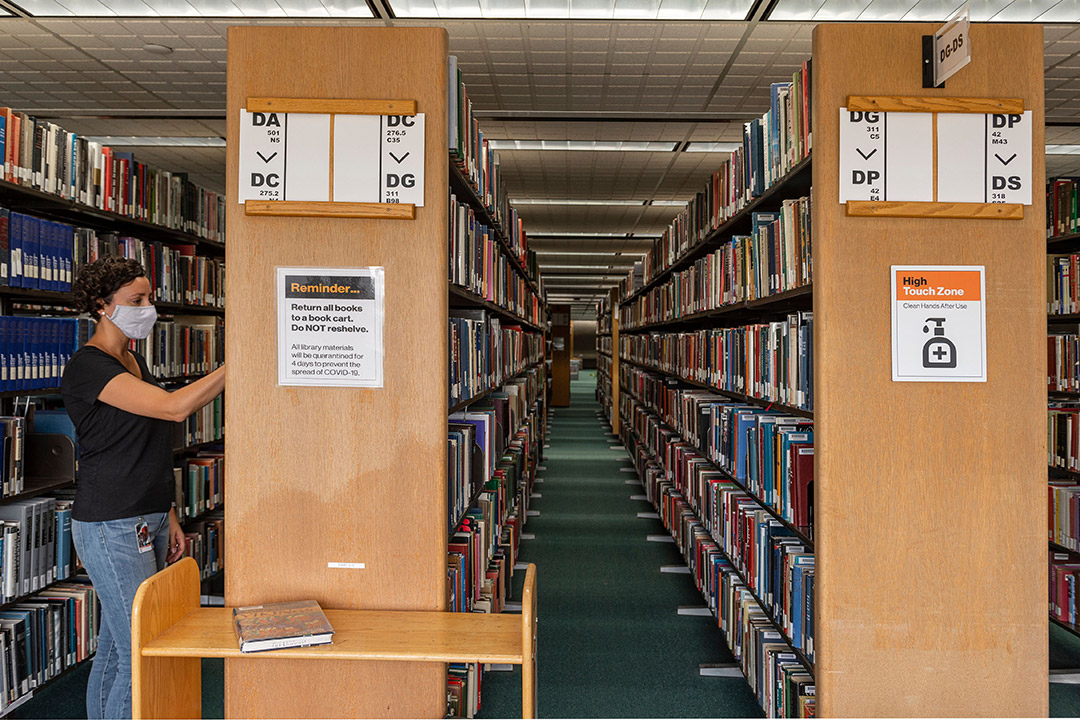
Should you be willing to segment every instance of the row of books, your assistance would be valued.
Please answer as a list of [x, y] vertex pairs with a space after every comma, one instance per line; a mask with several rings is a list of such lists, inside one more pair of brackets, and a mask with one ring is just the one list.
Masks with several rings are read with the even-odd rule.
[[196, 245], [148, 241], [112, 233], [77, 228], [75, 236], [74, 265], [76, 271], [84, 265], [104, 257], [118, 256], [138, 261], [144, 268], [151, 283], [154, 301], [220, 308], [225, 308], [225, 266], [223, 261], [198, 255]]
[[468, 94], [455, 56], [451, 55], [449, 59], [448, 126], [448, 144], [451, 160], [468, 180], [493, 219], [500, 225], [512, 254], [524, 265], [529, 264], [535, 267], [535, 263], [528, 261], [528, 245], [521, 218], [510, 205], [504, 179], [501, 174], [498, 156], [485, 137], [474, 114], [473, 103]]
[[146, 241], [113, 233], [78, 227], [0, 208], [0, 286], [68, 293], [80, 268], [102, 257], [118, 256], [136, 260], [143, 266], [151, 283], [154, 301], [224, 308], [224, 263], [196, 254], [196, 245]]
[[199, 521], [190, 523], [184, 527], [185, 535], [183, 552], [182, 557], [192, 557], [199, 566], [201, 578], [206, 579], [224, 570], [224, 545], [225, 539], [224, 514]]
[[496, 472], [498, 460], [516, 435], [517, 430], [530, 418], [543, 387], [541, 368], [535, 367], [501, 385], [498, 390], [487, 395], [483, 400], [449, 416], [448, 431], [449, 454], [448, 499], [448, 527], [455, 527], [469, 507], [470, 499], [486, 485]]
[[713, 310], [786, 292], [809, 284], [812, 280], [810, 229], [810, 202], [808, 197], [783, 201], [782, 211], [752, 213], [752, 235], [733, 236], [728, 243], [698, 260], [687, 269], [673, 274], [670, 280], [631, 302], [620, 306], [620, 329], [633, 329], [649, 323], [673, 320], [704, 311]]
[[[807, 554], [778, 541], [774, 594], [780, 597], [778, 603], [759, 602], [761, 587], [756, 592], [743, 578], [758, 578], [752, 572], [769, 561], [769, 553], [756, 551], [749, 556], [749, 565], [741, 558], [736, 565], [714, 529], [702, 521], [702, 514], [670, 478], [661, 458], [651, 446], [641, 443], [630, 415], [625, 417], [623, 436], [631, 450], [646, 493], [686, 559], [696, 583], [718, 620], [721, 630], [762, 706], [770, 717], [812, 717], [814, 688], [812, 675], [792, 650], [787, 639], [796, 637], [808, 658], [811, 654], [813, 607], [811, 566], [805, 559]], [[739, 488], [713, 477], [713, 496], [738, 495]], [[737, 529], [765, 536], [757, 527], [747, 524]], [[762, 607], [779, 607], [780, 617], [775, 609], [771, 620]]]
[[644, 278], [649, 281], [668, 268], [722, 225], [787, 174], [793, 167], [810, 154], [812, 145], [811, 108], [811, 64], [809, 60], [794, 74], [791, 82], [772, 83], [770, 91], [771, 108], [762, 118], [753, 120], [743, 125], [743, 142], [710, 178], [703, 189], [689, 202], [685, 210], [678, 215], [644, 259]]
[[1080, 336], [1075, 329], [1063, 330], [1051, 329], [1047, 337], [1048, 361], [1048, 392], [1080, 392]]
[[451, 309], [449, 321], [449, 401], [451, 405], [473, 397], [499, 384], [506, 378], [514, 376], [528, 366], [539, 362], [543, 354], [543, 339], [539, 333], [524, 331], [519, 325], [504, 326], [497, 316], [480, 309]]
[[222, 505], [224, 496], [224, 450], [204, 450], [198, 452], [195, 456], [178, 459], [178, 466], [173, 468], [177, 519], [182, 522], [218, 508]]
[[63, 672], [88, 659], [96, 652], [101, 618], [97, 595], [87, 575], [76, 575], [68, 582], [56, 584], [0, 611], [0, 713]]
[[[24, 492], [26, 476], [24, 459], [26, 427], [25, 418], [17, 415], [0, 416], [0, 476], [2, 480], [2, 498], [10, 497]], [[39, 432], [52, 432], [47, 427]], [[38, 412], [35, 416], [44, 416], [44, 412]], [[70, 435], [74, 435], [73, 426]]]
[[1047, 313], [1053, 315], [1066, 315], [1080, 313], [1080, 254], [1059, 255], [1047, 254]]
[[1077, 609], [1080, 602], [1078, 594], [1078, 576], [1080, 576], [1080, 563], [1071, 554], [1049, 551], [1049, 609], [1051, 617], [1061, 622], [1076, 625], [1080, 624], [1080, 614]]
[[813, 410], [813, 319], [811, 311], [788, 314], [786, 320], [745, 326], [680, 333], [652, 333], [637, 335], [621, 335], [619, 339], [619, 356], [636, 364], [646, 366], [721, 390], [808, 410]]
[[644, 284], [644, 262], [638, 260], [632, 267], [625, 278], [621, 280], [618, 286], [618, 297], [625, 298], [641, 289]]
[[225, 345], [224, 318], [216, 316], [176, 316], [159, 319], [146, 339], [129, 341], [129, 349], [134, 353], [142, 355], [151, 371], [157, 378], [175, 378], [208, 373], [224, 363]]
[[93, 322], [86, 318], [68, 318], [9, 316], [0, 316], [0, 392], [43, 389], [59, 387], [64, 368], [73, 355], [93, 335]]
[[[633, 436], [665, 470], [665, 480], [690, 507], [741, 574], [747, 584], [795, 646], [810, 655], [811, 646], [805, 597], [795, 594], [795, 587], [790, 581], [790, 568], [798, 556], [802, 558], [795, 564], [812, 565], [814, 556], [793, 533], [771, 514], [749, 493], [716, 468], [690, 443], [664, 424], [654, 412], [631, 397], [620, 400], [622, 416], [633, 430]], [[773, 539], [785, 538], [785, 551], [773, 547]], [[655, 503], [658, 499], [650, 494], [651, 489], [646, 486], [646, 496]]]
[[1072, 479], [1058, 479], [1050, 478], [1048, 486], [1048, 540], [1072, 551], [1080, 553], [1080, 481]]
[[598, 336], [597, 341], [597, 348], [599, 353], [605, 353], [609, 356], [613, 354], [613, 338], [610, 336]]
[[2, 529], [0, 536], [0, 588], [4, 602], [41, 590], [55, 581], [67, 579], [71, 575], [74, 552], [71, 530], [71, 502], [50, 497], [41, 497], [0, 504], [0, 522]]
[[1078, 197], [1077, 178], [1058, 178], [1048, 181], [1046, 191], [1046, 204], [1047, 238], [1071, 234], [1080, 231], [1080, 221], [1078, 221]]
[[813, 420], [734, 401], [707, 391], [686, 387], [668, 378], [629, 365], [620, 368], [621, 384], [634, 401], [642, 404], [729, 478], [735, 480], [754, 496], [757, 501], [791, 524], [812, 535], [814, 522], [813, 482], [814, 470]]
[[86, 205], [219, 242], [224, 242], [225, 197], [189, 182], [187, 173], [174, 173], [154, 168], [136, 160], [131, 152], [122, 152], [67, 131], [55, 124], [9, 108], [0, 108], [0, 155], [4, 180]]
[[186, 448], [196, 445], [221, 441], [224, 437], [224, 406], [223, 394], [219, 394], [210, 402], [181, 422], [175, 424], [174, 437], [174, 449]]
[[485, 300], [494, 303], [534, 324], [540, 324], [539, 299], [520, 273], [516, 272], [496, 239], [496, 230], [481, 223], [472, 208], [462, 203], [451, 193], [449, 206], [452, 214], [449, 226], [449, 281], [453, 284], [467, 289]]
[[1050, 467], [1071, 471], [1080, 472], [1080, 407], [1077, 403], [1057, 402], [1050, 402], [1048, 409], [1047, 436], [1048, 463]]
[[[493, 473], [449, 540], [447, 569], [448, 609], [455, 612], [502, 612], [511, 598], [513, 573], [533, 480], [543, 441], [540, 407], [538, 402], [507, 445]], [[452, 717], [474, 717], [481, 706], [482, 665], [472, 663], [451, 666], [447, 679], [448, 701], [447, 716]]]
[[613, 304], [609, 295], [605, 295], [596, 303], [597, 325], [597, 334], [612, 333], [612, 314]]

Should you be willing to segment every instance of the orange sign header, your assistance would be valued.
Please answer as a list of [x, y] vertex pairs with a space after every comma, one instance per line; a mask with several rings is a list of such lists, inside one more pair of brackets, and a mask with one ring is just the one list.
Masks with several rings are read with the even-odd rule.
[[895, 283], [896, 293], [895, 301], [912, 300], [956, 300], [981, 301], [981, 281], [980, 272], [975, 270], [896, 271]]

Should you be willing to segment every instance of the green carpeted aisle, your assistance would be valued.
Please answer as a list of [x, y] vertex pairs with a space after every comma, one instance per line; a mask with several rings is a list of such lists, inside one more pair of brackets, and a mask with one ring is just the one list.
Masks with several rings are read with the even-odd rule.
[[[536, 539], [523, 540], [519, 560], [537, 564], [538, 604], [538, 714], [542, 717], [759, 717], [763, 714], [743, 677], [701, 677], [698, 666], [702, 663], [725, 663], [733, 660], [712, 617], [677, 615], [677, 607], [705, 605], [689, 575], [660, 573], [660, 566], [684, 563], [673, 543], [648, 542], [648, 534], [667, 534], [659, 520], [637, 518], [637, 513], [654, 511], [650, 504], [630, 497], [643, 493], [634, 473], [625, 471], [627, 454], [610, 435], [594, 398], [595, 371], [583, 371], [572, 385], [572, 407], [555, 409], [542, 478], [530, 507], [541, 515], [530, 517], [523, 531]], [[485, 674], [481, 717], [520, 717], [520, 676], [518, 671]], [[523, 572], [514, 577], [519, 588]]]

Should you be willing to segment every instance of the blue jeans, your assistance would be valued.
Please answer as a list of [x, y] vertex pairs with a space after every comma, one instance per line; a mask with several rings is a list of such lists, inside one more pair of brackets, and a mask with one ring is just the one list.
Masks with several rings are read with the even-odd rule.
[[[137, 517], [97, 522], [72, 521], [72, 535], [76, 550], [94, 586], [101, 604], [101, 618], [97, 650], [89, 675], [86, 697], [87, 719], [92, 720], [107, 718], [132, 718], [131, 667], [131, 616], [134, 597], [140, 584], [165, 566], [169, 539], [168, 513], [155, 513]], [[140, 553], [136, 529], [139, 522], [146, 522], [154, 550]]]

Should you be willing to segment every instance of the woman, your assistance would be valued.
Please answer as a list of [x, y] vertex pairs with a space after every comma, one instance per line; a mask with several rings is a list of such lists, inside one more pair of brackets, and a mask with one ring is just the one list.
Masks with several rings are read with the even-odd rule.
[[185, 537], [173, 507], [173, 423], [183, 420], [221, 393], [224, 386], [224, 367], [174, 392], [166, 391], [150, 372], [143, 358], [128, 351], [129, 340], [147, 338], [157, 318], [151, 298], [151, 286], [140, 263], [112, 256], [92, 263], [81, 269], [72, 289], [77, 307], [97, 320], [94, 336], [70, 360], [62, 378], [62, 396], [77, 433], [80, 449], [79, 475], [72, 515], [72, 533], [75, 546], [98, 594], [102, 608], [98, 649], [91, 668], [87, 692], [87, 718], [131, 718], [130, 620], [134, 595], [141, 582], [181, 556]]

